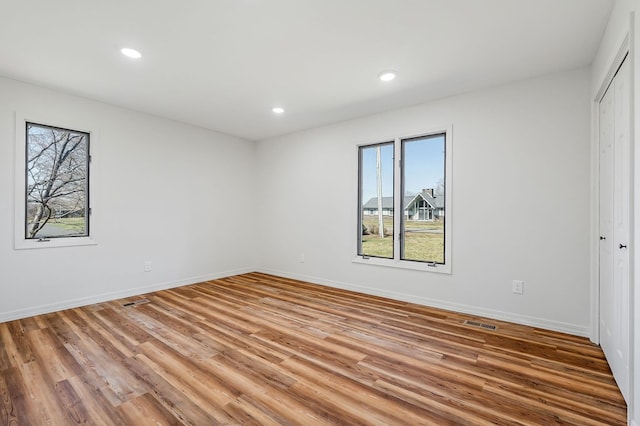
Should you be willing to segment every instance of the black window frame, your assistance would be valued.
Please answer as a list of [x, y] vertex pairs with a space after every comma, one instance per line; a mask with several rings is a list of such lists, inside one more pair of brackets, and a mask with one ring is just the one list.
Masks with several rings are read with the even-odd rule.
[[[41, 123], [34, 120], [24, 120], [25, 129], [24, 152], [24, 211], [24, 221], [23, 225], [25, 241], [31, 241], [44, 242], [52, 240], [57, 240], [79, 238], [90, 238], [91, 234], [91, 206], [90, 202], [91, 198], [90, 190], [91, 160], [91, 132], [83, 130], [78, 130], [70, 128]], [[30, 134], [29, 129], [34, 126], [45, 129], [52, 129], [56, 131], [67, 132], [83, 135], [86, 140], [85, 144], [84, 191], [84, 232], [80, 234], [50, 235], [37, 236], [30, 237], [29, 234], [29, 181], [29, 142]]]

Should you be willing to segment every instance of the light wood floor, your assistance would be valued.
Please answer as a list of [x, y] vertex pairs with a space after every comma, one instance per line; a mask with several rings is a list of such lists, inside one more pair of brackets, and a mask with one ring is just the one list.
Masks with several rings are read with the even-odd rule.
[[254, 273], [144, 295], [151, 303], [125, 308], [122, 304], [139, 298], [111, 302], [0, 324], [0, 424], [53, 425], [88, 424], [304, 424], [434, 424], [542, 424], [625, 424], [626, 408], [600, 349], [582, 338], [497, 321], [483, 320], [499, 326], [496, 332], [461, 324], [470, 316]]

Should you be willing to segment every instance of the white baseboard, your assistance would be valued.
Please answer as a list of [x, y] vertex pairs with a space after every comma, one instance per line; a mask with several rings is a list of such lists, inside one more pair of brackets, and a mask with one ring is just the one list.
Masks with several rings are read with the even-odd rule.
[[374, 295], [417, 304], [483, 317], [525, 325], [589, 338], [591, 329], [587, 326], [582, 326], [522, 315], [461, 304], [390, 291], [348, 283], [334, 281], [316, 277], [265, 268], [257, 268], [257, 272], [310, 282], [316, 284]]
[[188, 278], [169, 282], [157, 283], [146, 286], [133, 288], [121, 291], [80, 298], [44, 305], [0, 313], [0, 322], [4, 322], [58, 311], [73, 308], [114, 300], [177, 287], [256, 271], [283, 277], [305, 281], [321, 285], [369, 294], [467, 314], [526, 325], [586, 337], [590, 336], [590, 328], [538, 318], [455, 303], [385, 290], [310, 276], [265, 268], [244, 268]]
[[255, 271], [255, 268], [240, 269], [187, 278], [170, 282], [158, 283], [146, 286], [132, 288], [116, 292], [104, 293], [98, 295], [64, 301], [12, 311], [0, 313], [0, 322], [4, 322], [68, 309], [80, 307], [143, 294], [197, 283]]

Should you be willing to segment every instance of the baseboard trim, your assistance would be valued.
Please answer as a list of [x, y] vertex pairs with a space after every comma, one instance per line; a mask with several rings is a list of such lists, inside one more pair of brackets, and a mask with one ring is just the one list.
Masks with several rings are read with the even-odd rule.
[[58, 311], [99, 303], [187, 285], [253, 272], [259, 272], [309, 282], [316, 284], [374, 295], [462, 313], [556, 331], [584, 337], [590, 337], [590, 328], [538, 318], [450, 302], [390, 291], [306, 275], [293, 273], [267, 268], [244, 268], [240, 269], [187, 278], [168, 282], [156, 283], [147, 286], [137, 287], [117, 292], [105, 293], [99, 295], [75, 299], [18, 310], [0, 313], [0, 323]]
[[125, 290], [70, 300], [2, 313], [0, 313], [0, 323], [58, 311], [90, 305], [148, 293], [202, 282], [212, 280], [243, 274], [255, 271], [255, 268], [244, 268], [235, 270], [227, 271], [200, 276], [191, 277], [168, 282], [156, 283], [147, 286], [137, 287]]
[[371, 287], [336, 281], [300, 274], [293, 273], [267, 268], [256, 268], [258, 272], [309, 282], [320, 285], [349, 290], [372, 295], [386, 297], [393, 299], [462, 313], [525, 325], [533, 327], [565, 333], [582, 337], [590, 337], [591, 327], [580, 326], [541, 318], [482, 308], [412, 295], [379, 289]]

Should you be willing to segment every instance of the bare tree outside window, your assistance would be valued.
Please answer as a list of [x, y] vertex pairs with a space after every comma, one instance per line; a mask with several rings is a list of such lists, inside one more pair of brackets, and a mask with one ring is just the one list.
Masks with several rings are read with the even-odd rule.
[[88, 178], [89, 170], [89, 133], [26, 122], [26, 216], [25, 233], [27, 239], [36, 239], [83, 236], [89, 236]]

